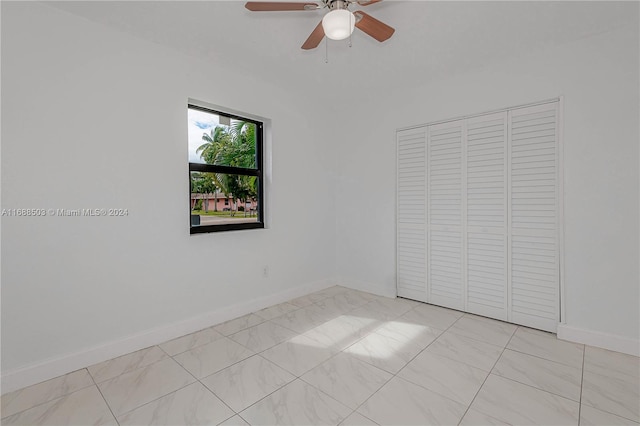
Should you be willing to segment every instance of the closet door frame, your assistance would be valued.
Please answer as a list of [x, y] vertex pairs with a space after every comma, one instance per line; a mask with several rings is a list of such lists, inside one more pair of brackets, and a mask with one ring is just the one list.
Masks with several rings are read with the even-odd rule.
[[[396, 134], [402, 131], [413, 130], [423, 128], [427, 133], [429, 126], [455, 121], [468, 119], [490, 114], [528, 107], [553, 103], [557, 103], [557, 121], [556, 125], [557, 145], [557, 185], [558, 189], [557, 202], [557, 218], [558, 266], [559, 281], [557, 311], [558, 324], [564, 324], [566, 319], [565, 274], [564, 211], [564, 96], [532, 103], [522, 104], [475, 114], [400, 128], [396, 129]], [[429, 211], [428, 207], [430, 202], [428, 195], [429, 181], [429, 172], [425, 174], [425, 205], [427, 212], [425, 219], [425, 270], [428, 274], [430, 226]], [[429, 303], [430, 286], [428, 278], [425, 276], [425, 291], [427, 298], [423, 301]], [[396, 192], [396, 237], [399, 225], [398, 220], [399, 213], [398, 200], [398, 192]], [[398, 144], [396, 140], [396, 182], [398, 182]], [[425, 161], [428, 165], [428, 134], [425, 149]], [[507, 289], [508, 294], [507, 301], [510, 307], [511, 301], [510, 287], [508, 284]], [[507, 143], [507, 156], [510, 156], [511, 143]], [[396, 269], [398, 269], [398, 254], [396, 241]], [[511, 216], [511, 210], [509, 205], [506, 212]], [[398, 283], [396, 279], [396, 295], [398, 295]], [[508, 273], [510, 273], [510, 260], [508, 260]], [[463, 302], [466, 308], [466, 295]], [[466, 166], [466, 151], [464, 161]], [[511, 203], [509, 195], [507, 202]], [[506, 173], [510, 174], [509, 167]], [[510, 134], [509, 128], [506, 135]], [[511, 186], [509, 183], [508, 192]], [[510, 216], [508, 220], [510, 226]], [[508, 314], [512, 310], [508, 309]], [[466, 210], [464, 213], [466, 218]]]
[[565, 281], [564, 277], [565, 269], [564, 258], [565, 260], [564, 227], [564, 136], [564, 96], [557, 97], [557, 104], [558, 111], [557, 115], [558, 121], [557, 125], [558, 145], [558, 233], [559, 255], [559, 296], [560, 298], [558, 306], [559, 307], [558, 318], [559, 324], [563, 324], [566, 322], [565, 289]]

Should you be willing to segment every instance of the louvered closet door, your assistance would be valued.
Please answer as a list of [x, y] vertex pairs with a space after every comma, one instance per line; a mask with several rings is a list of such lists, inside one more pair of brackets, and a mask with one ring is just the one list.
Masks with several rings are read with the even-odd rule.
[[426, 191], [425, 183], [426, 175], [426, 127], [416, 129], [404, 130], [397, 133], [397, 290], [399, 296], [427, 302], [426, 281]]
[[467, 256], [466, 311], [503, 320], [507, 320], [507, 198], [507, 111], [500, 113], [480, 116], [467, 120], [466, 191], [467, 195], [466, 206], [466, 250]]
[[428, 184], [428, 219], [429, 229], [427, 250], [428, 266], [428, 299], [430, 303], [457, 309], [464, 309], [463, 266], [463, 216], [462, 212], [463, 202], [463, 179], [462, 174], [464, 121], [457, 121], [428, 126]]
[[558, 214], [559, 210], [558, 177], [559, 164], [557, 103], [511, 110], [509, 114], [510, 143], [510, 222], [511, 226], [510, 247], [510, 309], [512, 322], [550, 331], [556, 331], [558, 321], [559, 287], [559, 254], [558, 239], [559, 231]]
[[555, 332], [559, 321], [560, 265], [560, 163], [558, 101], [534, 106], [518, 108], [398, 132], [398, 295], [536, 328]]

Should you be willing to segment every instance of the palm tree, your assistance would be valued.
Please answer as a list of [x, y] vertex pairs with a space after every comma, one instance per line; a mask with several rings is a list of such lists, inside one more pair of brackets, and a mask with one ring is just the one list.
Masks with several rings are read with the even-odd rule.
[[[206, 142], [197, 148], [196, 153], [199, 153], [203, 159], [208, 164], [223, 164], [222, 156], [221, 155], [225, 147], [229, 142], [229, 136], [223, 127], [218, 126], [210, 131], [210, 134], [204, 133], [201, 139]], [[213, 180], [216, 187], [220, 189], [228, 196], [228, 192], [222, 175], [217, 173], [213, 175]], [[216, 199], [215, 208], [217, 212], [217, 190], [215, 194]]]
[[229, 132], [231, 139], [231, 152], [227, 153], [233, 156], [233, 165], [237, 167], [250, 168], [256, 168], [256, 127], [254, 123], [238, 120], [232, 120]]
[[[205, 143], [199, 147], [196, 152], [200, 154], [204, 161], [208, 164], [223, 165], [244, 168], [256, 168], [256, 124], [240, 120], [232, 120], [229, 129], [218, 125], [208, 133], [204, 133], [202, 139]], [[215, 185], [223, 191], [226, 196], [232, 195], [233, 199], [239, 199], [245, 204], [248, 199], [255, 199], [257, 195], [257, 180], [256, 176], [234, 175], [215, 173], [214, 178]]]

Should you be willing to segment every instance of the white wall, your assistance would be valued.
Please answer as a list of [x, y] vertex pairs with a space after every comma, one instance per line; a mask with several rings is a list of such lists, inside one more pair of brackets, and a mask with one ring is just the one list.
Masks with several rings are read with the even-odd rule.
[[[183, 55], [35, 2], [2, 3], [2, 208], [127, 208], [130, 216], [117, 218], [57, 217], [29, 218], [3, 217], [2, 226], [2, 373], [6, 373], [251, 300], [272, 295], [335, 277], [334, 218], [326, 213], [333, 208], [332, 154], [326, 149], [322, 128], [314, 132], [316, 111], [304, 92], [286, 92], [269, 82], [273, 75], [249, 76], [225, 69], [224, 65]], [[187, 101], [189, 97], [272, 119], [272, 177], [268, 184], [269, 229], [228, 232], [190, 236], [188, 220]], [[269, 278], [262, 278], [262, 265], [269, 265]]]
[[[380, 99], [371, 98], [361, 105], [337, 133], [343, 134], [338, 172], [336, 205], [345, 213], [338, 217], [337, 234], [337, 273], [345, 283], [356, 282], [381, 292], [395, 292], [395, 128], [403, 127], [539, 101], [564, 95], [564, 130], [566, 323], [570, 327], [621, 336], [638, 341], [640, 318], [639, 269], [639, 177], [638, 172], [639, 150], [639, 37], [637, 24], [632, 28], [627, 28], [525, 55], [492, 66], [433, 82], [425, 75], [425, 85], [406, 89]], [[637, 5], [629, 4], [630, 10], [637, 14]]]

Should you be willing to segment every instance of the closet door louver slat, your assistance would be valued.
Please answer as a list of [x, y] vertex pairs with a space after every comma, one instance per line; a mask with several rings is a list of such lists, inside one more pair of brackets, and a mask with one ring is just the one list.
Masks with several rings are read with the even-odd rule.
[[462, 233], [463, 217], [462, 211], [463, 195], [463, 178], [462, 174], [463, 152], [463, 127], [461, 122], [452, 122], [428, 127], [428, 216], [429, 230], [428, 253], [428, 280], [429, 302], [456, 309], [464, 309], [463, 264], [463, 237]]
[[400, 296], [422, 301], [427, 301], [426, 284], [426, 193], [425, 181], [426, 177], [426, 127], [398, 132], [397, 137], [397, 146], [398, 150], [397, 161], [397, 289]]
[[507, 320], [507, 112], [502, 112], [467, 119], [467, 174], [467, 240], [467, 311], [503, 320]]
[[558, 196], [558, 123], [557, 104], [553, 103], [513, 110], [509, 114], [509, 121], [511, 149], [510, 158], [511, 179], [510, 192], [511, 242], [510, 246], [511, 268], [510, 278], [511, 294], [511, 321], [554, 332], [557, 326], [559, 297]]

